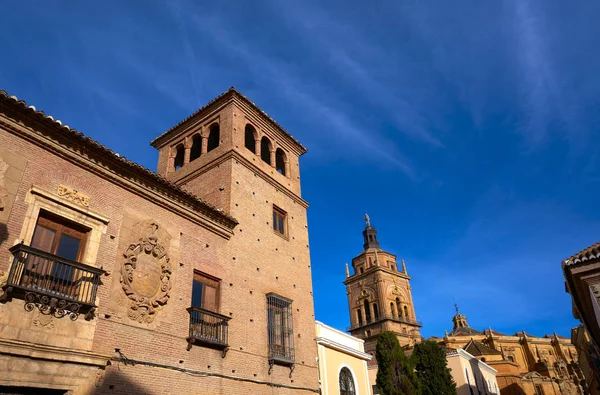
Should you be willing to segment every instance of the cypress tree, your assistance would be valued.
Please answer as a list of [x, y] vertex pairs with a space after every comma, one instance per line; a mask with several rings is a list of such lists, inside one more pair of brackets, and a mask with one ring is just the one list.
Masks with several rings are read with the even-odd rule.
[[456, 394], [456, 384], [451, 375], [451, 371], [447, 365], [446, 353], [442, 347], [437, 343], [433, 341], [425, 341], [415, 345], [411, 358], [414, 364], [417, 376], [421, 385], [422, 395], [452, 395]]
[[378, 365], [378, 371], [376, 379], [376, 383], [381, 395], [421, 395], [418, 379], [411, 361], [405, 355], [401, 347], [395, 334], [391, 332], [384, 332], [378, 336], [378, 340], [376, 348], [376, 357]]

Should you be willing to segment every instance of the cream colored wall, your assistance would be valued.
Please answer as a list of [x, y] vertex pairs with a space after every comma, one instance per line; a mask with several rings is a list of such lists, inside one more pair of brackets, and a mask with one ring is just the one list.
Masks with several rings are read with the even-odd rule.
[[322, 391], [322, 395], [339, 395], [339, 376], [341, 369], [345, 367], [349, 369], [352, 374], [357, 395], [371, 395], [371, 386], [369, 382], [369, 374], [367, 370], [367, 362], [370, 356], [364, 353], [364, 341], [354, 337], [316, 321], [316, 336], [318, 348], [318, 358], [320, 386]]
[[319, 361], [319, 365], [321, 385], [323, 395], [337, 395], [340, 393], [339, 388], [339, 374], [342, 368], [346, 367], [351, 371], [354, 381], [357, 395], [367, 395], [371, 394], [370, 386], [367, 372], [366, 361], [339, 351], [327, 347], [323, 345], [318, 345]]
[[[496, 378], [496, 371], [483, 362], [461, 349], [455, 354], [447, 356], [448, 366], [451, 370], [451, 373], [457, 385], [457, 395], [470, 395], [469, 384], [475, 392], [478, 387], [481, 393], [494, 394], [499, 394]], [[470, 375], [467, 380], [466, 374]], [[486, 387], [484, 392], [484, 382]]]

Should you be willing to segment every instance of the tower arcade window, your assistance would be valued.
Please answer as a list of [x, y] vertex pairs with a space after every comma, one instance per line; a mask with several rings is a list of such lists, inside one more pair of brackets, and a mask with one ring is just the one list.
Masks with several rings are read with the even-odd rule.
[[369, 323], [371, 322], [371, 315], [369, 303], [367, 299], [364, 300], [364, 305], [366, 322]]
[[277, 148], [276, 153], [276, 171], [285, 176], [286, 174], [285, 166], [286, 160], [286, 156], [284, 152], [281, 148]]
[[267, 295], [268, 335], [269, 355], [269, 359], [273, 361], [285, 363], [294, 363], [294, 357], [293, 333], [291, 300], [271, 293]]
[[409, 316], [408, 309], [406, 305], [404, 307], [404, 314], [407, 319]]
[[390, 302], [390, 310], [392, 317], [396, 317], [395, 306], [393, 302]]
[[360, 309], [358, 310], [357, 311], [357, 316], [359, 325], [362, 325], [363, 323], [362, 313]]
[[245, 148], [252, 152], [256, 154], [256, 130], [252, 125], [248, 124], [246, 124], [245, 129]]
[[377, 320], [379, 319], [379, 314], [378, 307], [377, 303], [373, 303], [373, 309], [374, 315], [374, 319]]
[[395, 301], [396, 303], [397, 312], [399, 317], [402, 317], [402, 311], [400, 301], [398, 297], [397, 297]]
[[183, 144], [180, 144], [176, 146], [175, 151], [176, 149], [176, 154], [174, 160], [174, 170], [178, 170], [180, 168], [184, 165], [184, 161], [185, 151]]
[[271, 165], [271, 157], [270, 153], [271, 149], [271, 144], [270, 140], [266, 137], [261, 138], [261, 153], [260, 151], [261, 158], [264, 162], [270, 165]]
[[273, 205], [273, 230], [277, 233], [283, 236], [287, 236], [287, 213], [279, 208]]
[[354, 380], [352, 374], [348, 368], [344, 367], [340, 370], [339, 379], [339, 383], [340, 395], [356, 395], [354, 384]]
[[207, 152], [209, 152], [213, 150], [219, 146], [220, 138], [220, 129], [219, 124], [215, 123], [210, 126], [210, 130], [207, 144]]
[[192, 144], [190, 152], [190, 161], [192, 161], [200, 157], [201, 156], [202, 144], [202, 140], [201, 135], [197, 134], [192, 137]]

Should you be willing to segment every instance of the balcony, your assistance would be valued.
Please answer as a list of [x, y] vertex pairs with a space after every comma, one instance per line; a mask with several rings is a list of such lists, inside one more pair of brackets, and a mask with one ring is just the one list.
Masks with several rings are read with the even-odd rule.
[[232, 318], [197, 307], [191, 307], [187, 309], [190, 315], [189, 333], [188, 342], [188, 351], [192, 344], [202, 344], [206, 346], [223, 350], [223, 358], [228, 350], [228, 321]]
[[378, 318], [365, 321], [361, 323], [354, 323], [346, 329], [348, 332], [359, 328], [378, 323], [387, 320], [410, 325], [422, 327], [422, 323], [419, 321], [413, 320], [409, 318], [405, 317], [401, 317], [388, 315], [380, 316]]
[[103, 269], [90, 266], [63, 258], [19, 243], [8, 250], [15, 256], [8, 277], [7, 282], [3, 287], [5, 293], [3, 297], [4, 301], [11, 297], [22, 298], [26, 301], [24, 307], [27, 312], [33, 311], [36, 306], [41, 313], [61, 318], [67, 315], [74, 321], [82, 314], [86, 314], [85, 318], [88, 320], [92, 318], [95, 310], [95, 302], [98, 286], [100, 282], [100, 275], [104, 273]]

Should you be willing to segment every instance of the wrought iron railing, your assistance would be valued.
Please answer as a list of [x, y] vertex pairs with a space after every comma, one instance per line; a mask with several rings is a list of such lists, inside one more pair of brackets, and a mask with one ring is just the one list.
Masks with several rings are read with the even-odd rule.
[[188, 341], [190, 345], [196, 343], [201, 343], [219, 348], [228, 349], [228, 321], [232, 318], [198, 307], [191, 307], [187, 309], [190, 315], [189, 334]]
[[86, 319], [92, 318], [95, 307], [95, 301], [98, 287], [100, 283], [100, 275], [104, 273], [103, 269], [90, 266], [54, 255], [19, 243], [8, 250], [15, 256], [8, 277], [7, 282], [4, 286], [5, 298], [12, 297], [22, 297], [25, 301], [24, 309], [31, 312], [37, 306], [42, 314], [52, 315], [59, 318], [69, 314], [70, 320], [76, 320], [80, 313], [86, 313]]
[[421, 327], [422, 326], [422, 322], [411, 319], [407, 317], [401, 317], [390, 315], [382, 315], [384, 316], [379, 316], [375, 319], [365, 320], [361, 322], [352, 323], [351, 327], [347, 327], [347, 331], [349, 331], [362, 327], [374, 324], [386, 320], [390, 320], [396, 322], [414, 325]]

